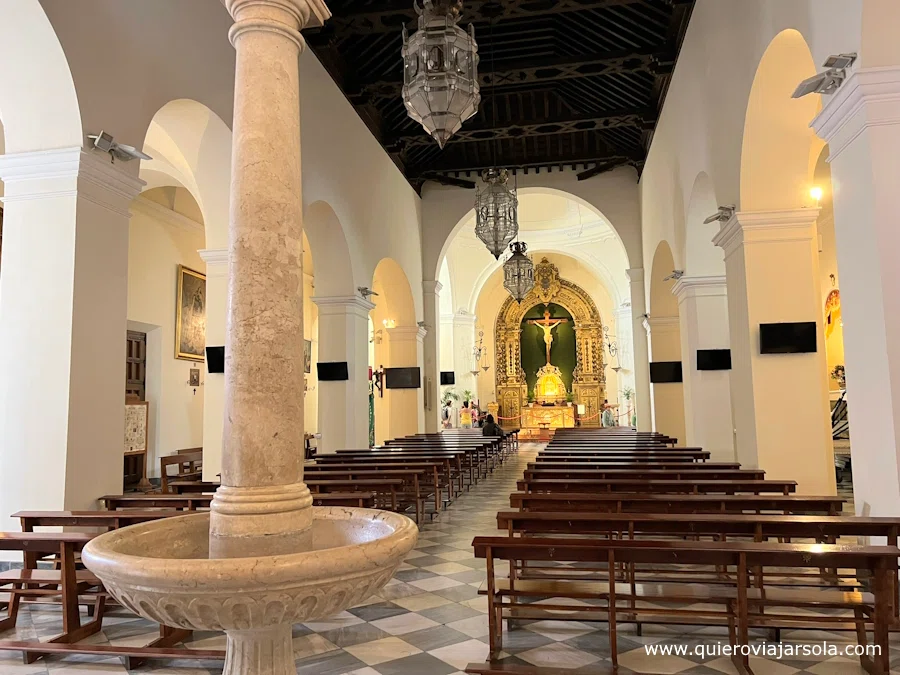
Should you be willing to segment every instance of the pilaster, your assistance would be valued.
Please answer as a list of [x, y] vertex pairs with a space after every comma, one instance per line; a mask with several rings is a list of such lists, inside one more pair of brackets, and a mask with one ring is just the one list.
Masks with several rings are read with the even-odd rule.
[[653, 413], [652, 409], [649, 372], [649, 343], [646, 329], [644, 326], [646, 310], [646, 298], [644, 284], [644, 270], [640, 268], [633, 268], [626, 271], [630, 280], [630, 285], [632, 309], [632, 334], [634, 373], [634, 380], [637, 427], [639, 431], [650, 431], [652, 427]]

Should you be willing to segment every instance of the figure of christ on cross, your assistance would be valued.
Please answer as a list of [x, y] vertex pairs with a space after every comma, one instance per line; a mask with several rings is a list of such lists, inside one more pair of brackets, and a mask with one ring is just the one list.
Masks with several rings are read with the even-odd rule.
[[562, 323], [568, 322], [568, 319], [561, 319], [551, 322], [549, 308], [545, 308], [544, 319], [540, 320], [535, 319], [527, 320], [527, 322], [538, 326], [543, 330], [543, 337], [546, 349], [546, 364], [550, 366], [550, 355], [553, 338], [551, 331], [557, 326]]

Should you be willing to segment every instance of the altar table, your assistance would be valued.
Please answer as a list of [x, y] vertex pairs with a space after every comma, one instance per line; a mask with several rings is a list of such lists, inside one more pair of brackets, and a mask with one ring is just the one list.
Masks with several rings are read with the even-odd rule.
[[539, 406], [535, 407], [526, 407], [522, 408], [521, 429], [537, 429], [544, 425], [552, 429], [563, 428], [570, 428], [575, 426], [575, 414], [576, 408], [573, 406]]

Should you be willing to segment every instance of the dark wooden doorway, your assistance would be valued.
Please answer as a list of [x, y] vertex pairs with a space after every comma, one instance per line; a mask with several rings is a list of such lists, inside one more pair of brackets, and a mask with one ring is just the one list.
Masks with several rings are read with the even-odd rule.
[[131, 331], [127, 331], [126, 346], [126, 399], [145, 401], [146, 361], [146, 333]]

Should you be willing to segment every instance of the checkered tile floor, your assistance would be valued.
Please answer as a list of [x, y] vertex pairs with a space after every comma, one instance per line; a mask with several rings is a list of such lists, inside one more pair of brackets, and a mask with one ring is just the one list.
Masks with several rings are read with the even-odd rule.
[[[488, 653], [486, 599], [476, 594], [485, 577], [484, 561], [473, 559], [471, 544], [473, 536], [496, 533], [495, 512], [508, 507], [508, 496], [539, 446], [523, 443], [519, 454], [455, 502], [433, 522], [423, 526], [419, 542], [388, 586], [365, 603], [326, 621], [295, 626], [294, 643], [298, 675], [458, 675], [467, 663], [484, 661]], [[538, 621], [525, 624], [504, 635], [504, 660], [516, 664], [570, 669], [574, 674], [610, 663], [608, 635], [603, 625], [574, 622]], [[703, 660], [699, 657], [647, 657], [643, 647], [647, 644], [708, 644], [727, 640], [727, 634], [714, 628], [645, 627], [641, 638], [627, 625], [619, 628], [620, 674], [645, 673], [696, 675], [718, 675], [735, 672], [728, 658]], [[30, 666], [22, 665], [19, 652], [0, 652], [0, 675], [93, 674], [126, 673], [118, 659], [89, 657], [48, 658]], [[852, 675], [865, 673], [855, 660], [835, 658], [828, 660], [753, 662], [754, 671], [761, 675], [813, 674], [818, 675]], [[156, 636], [155, 625], [118, 610], [107, 614], [104, 631], [92, 639], [99, 644], [144, 645]], [[0, 633], [0, 639], [48, 638], [61, 631], [60, 611], [41, 607], [21, 613], [18, 630]], [[139, 671], [191, 675], [221, 672], [221, 663], [184, 660], [148, 664]], [[849, 633], [784, 632], [784, 641], [849, 643], [854, 639]], [[189, 648], [224, 649], [224, 635], [197, 633]], [[900, 673], [900, 640], [893, 651], [894, 670]]]

